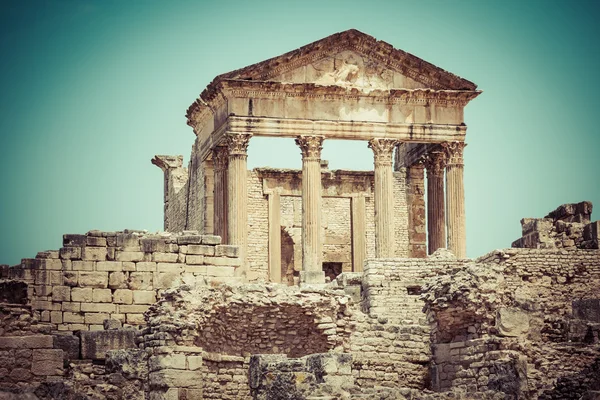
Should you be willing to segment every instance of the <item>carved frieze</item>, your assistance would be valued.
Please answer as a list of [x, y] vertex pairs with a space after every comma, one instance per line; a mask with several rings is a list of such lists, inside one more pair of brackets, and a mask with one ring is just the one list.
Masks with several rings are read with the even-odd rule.
[[376, 165], [392, 165], [392, 154], [395, 147], [399, 142], [393, 139], [379, 138], [375, 138], [368, 141], [368, 147], [372, 149], [374, 154], [374, 160]]
[[319, 160], [321, 156], [322, 144], [323, 144], [324, 136], [314, 135], [306, 136], [298, 136], [295, 141], [298, 146], [300, 147], [303, 159], [308, 159]]
[[228, 134], [226, 137], [229, 155], [247, 155], [247, 150], [250, 139], [252, 135], [250, 134]]

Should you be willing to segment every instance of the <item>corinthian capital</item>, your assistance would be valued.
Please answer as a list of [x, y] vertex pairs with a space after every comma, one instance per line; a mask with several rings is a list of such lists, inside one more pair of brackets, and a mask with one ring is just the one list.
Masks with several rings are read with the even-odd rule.
[[374, 154], [374, 160], [375, 164], [392, 164], [392, 154], [395, 147], [398, 143], [397, 141], [392, 139], [379, 138], [375, 138], [368, 141], [368, 147], [372, 149]]
[[227, 134], [226, 138], [229, 155], [247, 155], [247, 150], [250, 138], [251, 138], [252, 134]]
[[428, 174], [435, 175], [443, 175], [447, 162], [447, 156], [445, 151], [431, 151], [424, 157], [423, 162]]
[[321, 155], [322, 145], [324, 138], [323, 136], [318, 136], [300, 136], [296, 138], [295, 143], [300, 147], [302, 154], [303, 159], [320, 159]]
[[461, 142], [445, 142], [441, 144], [443, 148], [447, 158], [447, 165], [464, 165], [463, 156], [463, 150], [467, 143]]
[[228, 163], [228, 148], [225, 146], [218, 146], [213, 149], [213, 164], [215, 170], [222, 170], [227, 169]]

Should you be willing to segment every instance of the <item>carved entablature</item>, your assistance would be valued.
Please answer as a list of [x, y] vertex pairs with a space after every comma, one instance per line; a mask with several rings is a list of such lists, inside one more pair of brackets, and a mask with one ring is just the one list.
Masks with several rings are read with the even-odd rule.
[[296, 138], [295, 143], [300, 147], [303, 159], [306, 160], [320, 160], [323, 141], [325, 137], [316, 135], [312, 135], [310, 136], [300, 136]]
[[423, 157], [423, 163], [426, 169], [428, 175], [433, 175], [438, 176], [443, 175], [446, 167], [447, 160], [447, 156], [445, 152], [440, 150], [441, 151], [433, 151], [429, 153]]
[[226, 137], [227, 146], [229, 155], [240, 155], [247, 156], [247, 150], [249, 143], [249, 141], [252, 135], [248, 134], [228, 134]]
[[372, 149], [374, 154], [374, 161], [375, 165], [392, 165], [392, 157], [393, 151], [398, 142], [392, 139], [387, 139], [377, 138], [369, 140], [368, 147]]
[[441, 144], [445, 152], [447, 159], [447, 165], [460, 165], [460, 166], [464, 165], [463, 154], [464, 148], [467, 144], [463, 142], [446, 142]]

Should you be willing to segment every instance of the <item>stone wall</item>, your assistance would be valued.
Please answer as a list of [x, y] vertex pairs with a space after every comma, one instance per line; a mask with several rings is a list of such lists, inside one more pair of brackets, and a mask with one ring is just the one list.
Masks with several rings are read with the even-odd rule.
[[103, 320], [111, 319], [118, 320], [127, 325], [137, 326], [144, 324], [143, 314], [156, 300], [161, 291], [184, 283], [206, 285], [230, 280], [235, 282], [234, 274], [235, 268], [240, 265], [237, 246], [221, 245], [219, 237], [188, 232], [184, 234], [151, 235], [138, 232], [106, 232], [92, 231], [84, 235], [64, 235], [62, 248], [57, 251], [40, 252], [35, 259], [24, 259], [20, 265], [2, 268], [2, 279], [17, 279], [27, 284], [28, 301], [36, 317], [56, 331], [103, 330]]

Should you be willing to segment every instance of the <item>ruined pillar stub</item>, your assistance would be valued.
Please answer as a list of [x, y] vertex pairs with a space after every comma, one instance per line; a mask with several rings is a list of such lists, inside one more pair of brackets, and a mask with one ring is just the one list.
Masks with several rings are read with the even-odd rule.
[[447, 142], [442, 144], [447, 157], [446, 176], [446, 192], [447, 214], [448, 244], [448, 249], [458, 258], [466, 258], [466, 228], [463, 174], [464, 170], [463, 151], [465, 146], [465, 142]]
[[446, 165], [446, 153], [440, 150], [428, 153], [424, 160], [424, 165], [427, 171], [427, 214], [428, 236], [428, 254], [431, 254], [440, 248], [446, 248], [446, 230], [445, 211], [444, 188], [444, 172]]
[[321, 189], [321, 155], [323, 136], [299, 136], [296, 140], [296, 144], [300, 147], [302, 155], [302, 249], [303, 255], [301, 277], [302, 283], [316, 284], [325, 282], [325, 276], [322, 267], [321, 210], [322, 201]]
[[236, 269], [236, 276], [241, 276], [245, 277], [247, 272], [247, 242], [248, 228], [247, 199], [248, 195], [247, 190], [247, 149], [251, 135], [249, 134], [227, 134], [228, 163], [227, 178], [228, 183], [227, 188], [227, 196], [228, 200], [227, 205], [227, 233], [228, 243], [234, 245], [239, 245], [242, 262], [241, 267]]
[[228, 157], [229, 159], [228, 147], [224, 146], [218, 146], [213, 151], [214, 185], [214, 211], [213, 215], [214, 227], [214, 234], [220, 236], [222, 239], [222, 243], [228, 243], [227, 224], [228, 194], [228, 181], [227, 177], [228, 173]]
[[394, 222], [392, 153], [398, 141], [391, 139], [371, 139], [367, 145], [374, 151], [374, 198], [375, 220], [375, 245], [376, 249], [375, 253], [377, 258], [388, 258], [394, 256]]

